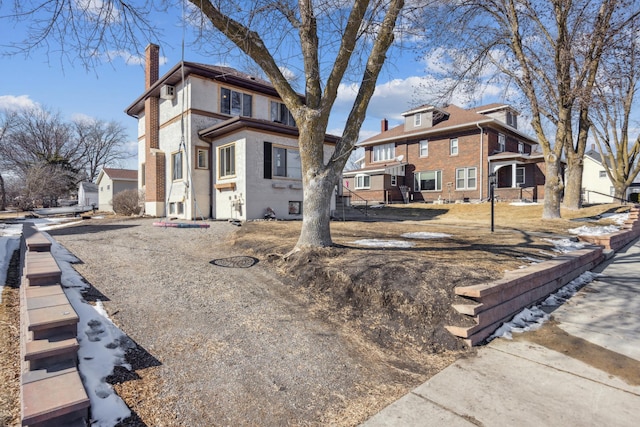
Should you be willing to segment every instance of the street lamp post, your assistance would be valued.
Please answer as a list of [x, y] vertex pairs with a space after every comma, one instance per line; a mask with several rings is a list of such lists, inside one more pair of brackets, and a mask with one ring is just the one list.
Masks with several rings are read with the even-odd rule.
[[491, 232], [494, 232], [494, 203], [495, 195], [494, 191], [496, 184], [496, 174], [494, 173], [490, 173], [489, 176], [490, 199], [491, 207]]

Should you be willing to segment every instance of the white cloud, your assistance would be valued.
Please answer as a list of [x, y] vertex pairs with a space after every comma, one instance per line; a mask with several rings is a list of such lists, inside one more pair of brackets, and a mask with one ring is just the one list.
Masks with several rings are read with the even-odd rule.
[[[118, 58], [122, 59], [126, 65], [145, 65], [145, 55], [140, 55], [134, 54], [130, 52], [122, 50], [111, 50], [104, 53], [104, 59], [108, 62], [112, 62]], [[163, 65], [167, 63], [167, 57], [163, 56], [159, 56], [159, 65]]]
[[37, 107], [40, 105], [31, 99], [30, 99], [29, 95], [22, 95], [18, 96], [10, 95], [0, 95], [0, 109], [14, 110], [18, 110], [20, 109]]

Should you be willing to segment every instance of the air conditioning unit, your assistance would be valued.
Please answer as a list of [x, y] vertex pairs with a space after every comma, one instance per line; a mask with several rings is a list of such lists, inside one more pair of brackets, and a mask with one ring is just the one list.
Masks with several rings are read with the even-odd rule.
[[161, 91], [160, 96], [162, 99], [166, 99], [170, 100], [175, 98], [175, 86], [169, 85], [164, 85], [161, 87]]

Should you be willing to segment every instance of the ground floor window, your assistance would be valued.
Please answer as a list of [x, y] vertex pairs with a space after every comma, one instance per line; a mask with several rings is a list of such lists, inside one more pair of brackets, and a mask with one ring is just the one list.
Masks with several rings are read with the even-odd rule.
[[516, 170], [516, 185], [524, 185], [525, 183], [525, 168], [523, 167], [517, 167]]
[[370, 187], [370, 175], [360, 174], [355, 176], [355, 188], [356, 190], [361, 189], [369, 189]]
[[173, 215], [182, 215], [184, 212], [184, 206], [183, 202], [171, 202], [169, 205], [169, 213]]
[[283, 177], [295, 179], [301, 179], [301, 160], [299, 150], [295, 149], [273, 146], [273, 176], [278, 177]]
[[229, 144], [231, 145], [222, 146], [218, 148], [218, 173], [220, 178], [230, 177], [235, 176], [235, 144]]
[[415, 179], [414, 186], [415, 191], [442, 191], [442, 171], [434, 171], [418, 172], [414, 174]]
[[477, 170], [474, 166], [469, 168], [460, 168], [456, 169], [456, 190], [472, 189], [476, 189], [477, 185]]
[[298, 215], [302, 214], [302, 202], [300, 201], [289, 201], [288, 206], [288, 210], [290, 215]]

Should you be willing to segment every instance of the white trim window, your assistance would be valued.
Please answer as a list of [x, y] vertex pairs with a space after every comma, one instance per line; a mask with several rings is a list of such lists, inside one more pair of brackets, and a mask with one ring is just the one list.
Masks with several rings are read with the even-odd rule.
[[419, 143], [419, 157], [428, 157], [428, 140], [421, 140]]
[[504, 152], [506, 149], [506, 139], [504, 134], [498, 134], [498, 151], [500, 152]]
[[414, 116], [414, 126], [417, 127], [421, 126], [421, 122], [422, 114], [420, 113], [416, 113]]
[[397, 185], [397, 175], [391, 175], [390, 178], [390, 185], [394, 187], [398, 186]]
[[522, 154], [523, 152], [524, 154], [524, 143], [520, 142], [518, 142], [518, 153]]
[[456, 190], [468, 190], [477, 188], [477, 168], [473, 167], [467, 168], [460, 168], [456, 169]]
[[442, 171], [438, 170], [433, 171], [418, 172], [414, 174], [414, 188], [416, 192], [421, 191], [442, 191]]
[[516, 185], [517, 185], [521, 186], [525, 184], [525, 168], [523, 167], [516, 167]]
[[458, 141], [458, 139], [457, 138], [453, 138], [451, 139], [450, 140], [450, 155], [453, 156], [457, 156], [459, 152]]
[[370, 189], [370, 176], [365, 174], [359, 174], [354, 177], [355, 187], [356, 190], [365, 189]]
[[373, 162], [389, 161], [395, 159], [395, 143], [387, 143], [389, 144], [378, 145], [373, 147]]

